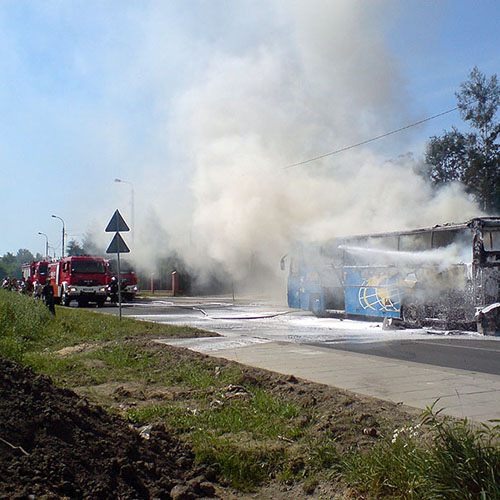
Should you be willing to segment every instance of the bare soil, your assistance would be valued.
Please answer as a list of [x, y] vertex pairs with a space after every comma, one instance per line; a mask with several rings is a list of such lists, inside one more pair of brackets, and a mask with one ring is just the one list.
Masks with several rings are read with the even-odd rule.
[[[76, 392], [56, 387], [48, 377], [37, 375], [30, 370], [0, 357], [0, 499], [169, 499], [186, 500], [198, 498], [295, 500], [307, 498], [318, 499], [362, 498], [339, 484], [325, 482], [307, 490], [301, 485], [288, 485], [275, 480], [253, 493], [237, 492], [218, 482], [215, 473], [211, 468], [195, 464], [192, 452], [175, 436], [170, 435], [162, 425], [155, 425], [143, 435], [115, 413], [154, 399], [166, 401], [180, 399], [179, 388], [137, 383], [126, 384], [113, 382], [98, 386], [76, 388]], [[314, 408], [316, 432], [334, 434], [339, 451], [369, 447], [391, 429], [414, 420], [415, 412], [390, 403], [267, 371], [241, 366], [241, 383], [258, 384], [299, 404], [304, 408]], [[233, 362], [214, 358], [182, 349], [157, 344], [142, 338], [143, 349], [153, 351], [170, 349], [169, 358], [183, 364], [195, 358], [214, 366], [223, 366]], [[182, 399], [189, 402], [191, 395], [184, 393]], [[110, 408], [111, 412], [98, 405], [97, 401]], [[193, 391], [192, 402], [197, 400]], [[81, 346], [83, 350], [93, 346]]]

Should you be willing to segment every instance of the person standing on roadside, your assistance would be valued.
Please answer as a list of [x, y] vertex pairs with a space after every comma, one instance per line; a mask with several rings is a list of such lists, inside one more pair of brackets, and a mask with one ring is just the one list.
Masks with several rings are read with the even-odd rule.
[[108, 292], [110, 297], [110, 301], [113, 303], [117, 303], [118, 301], [119, 294], [118, 293], [118, 284], [117, 277], [113, 276], [108, 286]]
[[47, 276], [46, 284], [43, 286], [42, 293], [42, 297], [50, 312], [54, 315], [55, 315], [54, 297], [54, 290], [50, 280]]
[[28, 278], [25, 283], [24, 292], [26, 294], [29, 296], [31, 296], [33, 295], [34, 287], [33, 282], [31, 278]]

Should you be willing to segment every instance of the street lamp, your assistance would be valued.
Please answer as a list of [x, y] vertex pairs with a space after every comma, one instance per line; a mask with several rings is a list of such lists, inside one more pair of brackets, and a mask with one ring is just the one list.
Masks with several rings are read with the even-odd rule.
[[39, 235], [43, 235], [44, 236], [46, 240], [45, 253], [45, 257], [48, 257], [49, 255], [49, 242], [48, 237], [45, 233], [41, 232], [38, 232]]
[[55, 215], [53, 215], [50, 217], [60, 219], [62, 223], [62, 257], [64, 257], [65, 253], [65, 224], [64, 220], [60, 217]]
[[135, 230], [134, 232], [135, 227], [134, 220], [135, 216], [134, 199], [134, 187], [132, 183], [115, 177], [114, 182], [121, 183], [129, 184], [131, 187], [131, 203], [130, 201], [131, 209], [131, 217], [132, 245], [134, 245], [134, 238]]

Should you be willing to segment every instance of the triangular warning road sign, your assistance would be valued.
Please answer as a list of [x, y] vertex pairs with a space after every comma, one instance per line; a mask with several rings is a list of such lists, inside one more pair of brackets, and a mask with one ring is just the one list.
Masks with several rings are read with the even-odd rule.
[[129, 253], [130, 251], [127, 245], [119, 233], [116, 233], [106, 251], [106, 253]]
[[104, 232], [126, 232], [130, 230], [128, 226], [117, 209], [113, 215]]

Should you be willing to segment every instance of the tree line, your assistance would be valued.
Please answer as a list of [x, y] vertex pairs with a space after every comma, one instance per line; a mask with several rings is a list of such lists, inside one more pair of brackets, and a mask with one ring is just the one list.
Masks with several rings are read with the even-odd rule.
[[0, 257], [0, 278], [9, 277], [21, 278], [21, 268], [24, 263], [36, 260], [40, 260], [44, 257], [38, 253], [34, 255], [27, 249], [19, 249], [16, 254], [9, 252]]

